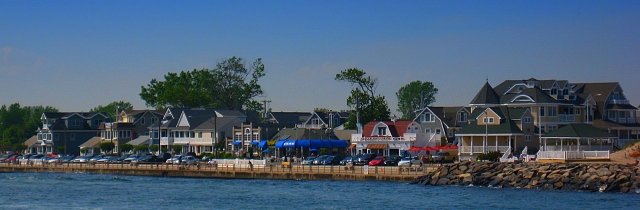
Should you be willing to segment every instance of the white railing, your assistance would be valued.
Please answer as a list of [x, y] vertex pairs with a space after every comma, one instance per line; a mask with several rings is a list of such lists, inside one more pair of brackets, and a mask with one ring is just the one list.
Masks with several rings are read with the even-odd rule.
[[580, 145], [579, 147], [576, 145], [565, 145], [563, 146], [543, 146], [544, 151], [607, 151], [612, 149], [612, 145]]
[[496, 151], [501, 151], [499, 152], [504, 153], [511, 150], [509, 146], [496, 146], [486, 146], [487, 147], [479, 146], [460, 146], [459, 149], [461, 153], [484, 153]]
[[576, 120], [576, 119], [575, 115], [559, 115], [559, 121], [562, 122], [575, 122]]
[[373, 137], [353, 137], [352, 135], [352, 142], [356, 142], [373, 141], [387, 141], [385, 142], [394, 141], [415, 141], [416, 139], [416, 137], [389, 137], [385, 136]]
[[212, 142], [212, 139], [208, 138], [174, 138], [174, 144], [192, 144], [196, 143], [203, 144], [209, 144], [209, 146]]
[[610, 101], [612, 104], [629, 104], [629, 101], [627, 100], [614, 99]]
[[610, 155], [609, 151], [539, 151], [537, 155], [538, 160], [539, 159], [559, 159], [563, 160], [580, 159], [609, 159], [609, 155]]

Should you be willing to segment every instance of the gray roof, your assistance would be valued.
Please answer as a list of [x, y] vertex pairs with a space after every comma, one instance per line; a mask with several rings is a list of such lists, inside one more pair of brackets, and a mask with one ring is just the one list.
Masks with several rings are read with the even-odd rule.
[[81, 148], [91, 148], [95, 147], [102, 142], [102, 141], [101, 137], [92, 137], [92, 138], [88, 140], [79, 146]]
[[284, 127], [288, 127], [290, 128], [295, 127], [296, 124], [302, 123], [306, 122], [311, 115], [311, 113], [307, 112], [270, 112], [271, 116], [277, 120], [279, 125], [280, 124], [284, 126]]
[[129, 144], [135, 146], [146, 144], [148, 144], [150, 139], [150, 137], [148, 136], [139, 136], [139, 137], [128, 142], [125, 144]]
[[35, 135], [31, 137], [30, 138], [23, 142], [23, 146], [24, 145], [28, 147], [30, 147], [37, 143], [37, 135]]
[[500, 98], [499, 96], [487, 81], [482, 88], [479, 91], [470, 103], [471, 104], [500, 104]]
[[595, 127], [589, 124], [580, 124], [576, 123], [574, 124], [570, 124], [566, 125], [543, 136], [543, 138], [614, 138], [614, 136], [610, 134], [606, 131]]

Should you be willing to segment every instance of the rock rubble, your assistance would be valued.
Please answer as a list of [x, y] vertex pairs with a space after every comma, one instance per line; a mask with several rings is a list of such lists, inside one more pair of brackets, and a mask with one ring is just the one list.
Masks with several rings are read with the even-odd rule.
[[595, 163], [559, 163], [551, 164], [529, 163], [507, 163], [463, 162], [441, 166], [436, 170], [416, 179], [415, 183], [427, 185], [469, 185], [502, 188], [519, 188], [553, 190], [607, 192], [640, 193], [640, 168], [636, 166], [615, 164]]

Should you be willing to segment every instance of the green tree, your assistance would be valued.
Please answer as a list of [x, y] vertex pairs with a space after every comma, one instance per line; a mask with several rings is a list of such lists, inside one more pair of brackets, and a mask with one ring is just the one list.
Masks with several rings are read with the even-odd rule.
[[142, 85], [140, 96], [145, 101], [146, 105], [158, 108], [170, 107], [191, 108], [197, 107], [212, 108], [219, 108], [233, 110], [253, 110], [258, 111], [262, 109], [259, 102], [252, 99], [263, 94], [262, 88], [259, 84], [259, 79], [265, 75], [264, 70], [264, 66], [261, 59], [256, 59], [249, 68], [241, 58], [231, 57], [217, 64], [214, 70], [205, 69], [189, 71], [182, 71], [179, 73], [168, 73], [164, 77], [164, 81], [153, 79], [146, 87]]
[[414, 81], [401, 87], [396, 94], [398, 101], [398, 107], [397, 111], [402, 112], [402, 118], [412, 120], [416, 117], [416, 111], [424, 108], [436, 101], [435, 96], [437, 94], [438, 90], [431, 82], [427, 81]]
[[154, 144], [149, 146], [149, 150], [152, 152], [157, 152], [159, 147], [158, 145]]
[[144, 152], [148, 151], [149, 147], [148, 145], [144, 144], [140, 145], [138, 145], [134, 147], [134, 151], [139, 153], [140, 152]]
[[350, 83], [352, 87], [351, 94], [347, 99], [347, 105], [356, 109], [356, 112], [351, 112], [347, 122], [346, 122], [345, 127], [349, 129], [356, 128], [357, 116], [359, 111], [360, 122], [364, 124], [364, 123], [376, 120], [383, 121], [388, 121], [390, 116], [390, 112], [384, 96], [376, 94], [375, 90], [377, 81], [376, 79], [369, 76], [363, 70], [356, 68], [351, 68], [342, 71], [335, 76], [335, 80]]
[[113, 153], [113, 149], [115, 148], [115, 144], [112, 142], [101, 142], [99, 146], [99, 149], [100, 147], [101, 151], [105, 152], [109, 151], [107, 152]]
[[172, 150], [177, 154], [181, 154], [182, 152], [183, 146], [181, 145], [174, 145], [176, 144], [172, 145]]
[[0, 140], [5, 141], [5, 145], [1, 150], [7, 150], [18, 151], [23, 150], [23, 142], [27, 139], [35, 134], [35, 130], [42, 125], [40, 118], [44, 112], [57, 112], [58, 110], [52, 107], [46, 106], [28, 106], [22, 107], [19, 103], [15, 103], [8, 106], [4, 105], [0, 106]]
[[132, 110], [133, 108], [132, 104], [130, 102], [122, 101], [114, 101], [104, 106], [100, 105], [91, 109], [90, 112], [102, 112], [107, 114], [111, 119], [115, 119], [116, 113], [116, 111], [119, 112], [123, 110]]
[[134, 146], [130, 144], [124, 144], [119, 147], [119, 148], [121, 152], [129, 152], [133, 150], [134, 148]]

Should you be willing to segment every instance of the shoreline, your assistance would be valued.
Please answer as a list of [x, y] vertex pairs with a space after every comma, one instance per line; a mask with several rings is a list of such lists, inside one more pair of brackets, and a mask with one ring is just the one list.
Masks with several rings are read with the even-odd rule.
[[291, 180], [351, 180], [355, 181], [366, 180], [386, 181], [405, 182], [409, 183], [428, 172], [437, 170], [437, 167], [429, 166], [418, 168], [414, 170], [408, 168], [388, 166], [384, 167], [370, 167], [356, 166], [352, 168], [348, 168], [344, 166], [311, 166], [295, 165], [290, 167], [272, 166], [250, 168], [243, 165], [228, 165], [223, 167], [197, 166], [187, 166], [160, 164], [142, 164], [138, 165], [126, 164], [48, 164], [42, 165], [8, 164], [0, 164], [0, 173], [5, 172], [32, 172], [37, 173], [41, 172], [74, 173], [79, 172], [84, 173], [141, 176], [172, 177], [211, 178], [236, 179], [258, 179]]
[[633, 165], [593, 163], [491, 163], [461, 162], [444, 166], [416, 179], [413, 183], [433, 186], [440, 185], [477, 186], [499, 188], [509, 188], [538, 189], [552, 191], [578, 191], [603, 192], [640, 193], [640, 167]]

